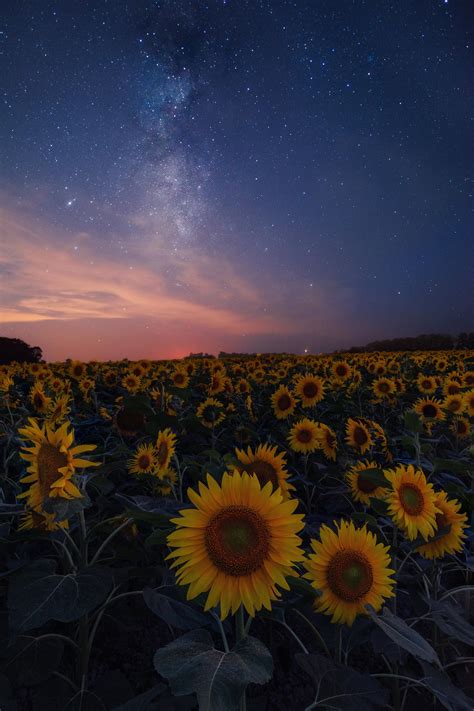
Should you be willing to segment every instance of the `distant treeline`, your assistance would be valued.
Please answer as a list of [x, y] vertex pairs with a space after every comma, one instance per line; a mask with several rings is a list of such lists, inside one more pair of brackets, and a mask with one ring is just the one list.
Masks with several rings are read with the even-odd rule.
[[0, 365], [5, 365], [14, 361], [19, 362], [40, 362], [42, 358], [42, 349], [37, 346], [30, 346], [22, 340], [16, 338], [0, 337]]
[[378, 351], [418, 351], [431, 350], [474, 349], [474, 332], [462, 333], [456, 336], [452, 336], [448, 334], [424, 334], [417, 336], [375, 341], [371, 342], [364, 346], [351, 347], [347, 352], [352, 353], [358, 353]]

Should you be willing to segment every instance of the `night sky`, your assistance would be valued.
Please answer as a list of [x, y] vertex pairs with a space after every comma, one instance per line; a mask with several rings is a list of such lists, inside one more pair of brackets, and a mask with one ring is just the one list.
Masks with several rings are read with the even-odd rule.
[[473, 330], [474, 5], [471, 0], [222, 0], [213, 2], [130, 0], [3, 0], [0, 32], [3, 106], [0, 141], [0, 333], [41, 346], [47, 359], [175, 358], [196, 351], [326, 351], [390, 337]]

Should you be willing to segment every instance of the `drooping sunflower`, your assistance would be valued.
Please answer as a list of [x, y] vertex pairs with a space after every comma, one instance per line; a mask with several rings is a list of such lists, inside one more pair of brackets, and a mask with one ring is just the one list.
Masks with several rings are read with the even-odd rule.
[[214, 398], [208, 398], [202, 403], [201, 403], [197, 409], [196, 414], [202, 425], [210, 429], [220, 424], [224, 420], [225, 416], [222, 403]]
[[436, 532], [436, 513], [438, 512], [435, 501], [435, 493], [432, 485], [428, 483], [422, 470], [416, 470], [412, 464], [407, 466], [400, 464], [393, 470], [384, 470], [384, 474], [390, 485], [388, 491], [386, 500], [388, 504], [389, 513], [396, 525], [405, 532], [410, 541], [420, 535], [426, 540]]
[[335, 431], [324, 423], [317, 423], [318, 425], [319, 433], [318, 434], [321, 448], [326, 458], [335, 461], [337, 452], [337, 439]]
[[318, 424], [309, 418], [303, 418], [292, 427], [288, 436], [289, 445], [292, 450], [296, 452], [307, 453], [312, 452], [321, 446], [320, 441], [320, 434]]
[[293, 414], [297, 403], [296, 399], [289, 389], [286, 386], [282, 385], [272, 394], [271, 398], [272, 408], [277, 419], [284, 419]]
[[422, 417], [423, 422], [427, 423], [444, 420], [446, 415], [444, 414], [439, 400], [432, 398], [425, 398], [423, 399], [418, 399], [414, 404], [413, 410]]
[[188, 488], [188, 496], [196, 508], [180, 510], [181, 518], [171, 519], [177, 528], [167, 537], [168, 545], [174, 549], [167, 558], [175, 559], [171, 567], [177, 568], [177, 582], [182, 585], [189, 585], [186, 599], [192, 599], [202, 593], [208, 592], [205, 611], [220, 604], [220, 618], [225, 619], [230, 612], [235, 613], [242, 604], [251, 617], [263, 607], [270, 610], [272, 601], [277, 600], [280, 595], [277, 585], [284, 589], [289, 589], [285, 576], [294, 574], [294, 565], [304, 559], [300, 538], [297, 534], [303, 527], [302, 515], [294, 513], [298, 503], [297, 499], [283, 500], [280, 489], [273, 491], [270, 481], [262, 489], [257, 477], [235, 471], [231, 474], [225, 472], [220, 486], [211, 476], [207, 475], [207, 486], [200, 482], [199, 494]]
[[21, 479], [22, 483], [30, 485], [27, 491], [19, 494], [18, 498], [25, 498], [28, 508], [40, 510], [45, 499], [58, 497], [70, 499], [83, 497], [72, 479], [76, 469], [100, 465], [91, 461], [79, 458], [77, 455], [95, 450], [97, 445], [88, 444], [72, 447], [74, 439], [74, 433], [72, 429], [68, 432], [71, 422], [66, 422], [55, 430], [47, 424], [40, 427], [35, 419], [29, 418], [29, 425], [18, 430], [22, 439], [28, 440], [32, 443], [32, 447], [23, 447], [20, 456], [30, 463], [27, 470], [29, 474]]
[[355, 500], [370, 506], [370, 498], [384, 498], [387, 492], [387, 488], [373, 483], [368, 476], [363, 474], [368, 470], [378, 469], [378, 465], [375, 461], [362, 460], [353, 465], [348, 471], [345, 476], [347, 483], [351, 490], [352, 495]]
[[320, 530], [320, 541], [311, 539], [311, 547], [313, 551], [305, 562], [307, 572], [304, 577], [311, 581], [312, 586], [323, 594], [315, 601], [315, 608], [332, 618], [330, 622], [351, 625], [358, 614], [367, 614], [365, 606], [369, 604], [377, 611], [381, 610], [384, 600], [393, 596], [393, 588], [394, 582], [390, 576], [395, 573], [390, 567], [389, 547], [377, 542], [374, 534], [363, 528], [357, 530], [352, 522], [340, 521], [335, 531], [324, 524]]
[[24, 530], [32, 530], [36, 529], [46, 531], [53, 531], [70, 528], [67, 520], [57, 521], [54, 514], [45, 512], [41, 512], [28, 509], [21, 515], [18, 528], [19, 531]]
[[346, 425], [346, 441], [348, 445], [357, 450], [362, 454], [363, 454], [374, 444], [369, 430], [366, 425], [362, 422], [351, 419], [349, 419]]
[[157, 469], [159, 473], [163, 473], [167, 471], [176, 448], [176, 435], [172, 432], [170, 428], [166, 428], [158, 433], [156, 444], [156, 457]]
[[272, 447], [268, 444], [261, 444], [253, 451], [249, 446], [246, 451], [235, 448], [235, 453], [239, 462], [236, 466], [240, 472], [246, 472], [257, 477], [262, 488], [270, 481], [273, 489], [280, 488], [284, 499], [288, 499], [289, 491], [295, 489], [288, 481], [288, 472], [286, 469], [285, 452], [277, 453], [277, 446]]
[[307, 374], [306, 375], [298, 377], [295, 384], [295, 392], [301, 399], [301, 403], [304, 408], [311, 407], [323, 400], [325, 394], [324, 389], [324, 381], [316, 375]]
[[39, 381], [36, 381], [30, 390], [29, 398], [34, 408], [38, 413], [43, 414], [47, 411], [50, 406], [51, 402], [51, 398], [46, 395], [42, 386]]
[[435, 500], [436, 506], [439, 511], [436, 515], [436, 522], [438, 531], [448, 526], [450, 527], [444, 535], [437, 537], [432, 542], [428, 539], [427, 543], [415, 549], [423, 556], [428, 559], [440, 558], [448, 554], [453, 554], [461, 551], [466, 537], [465, 530], [467, 527], [467, 515], [459, 512], [461, 507], [460, 503], [455, 499], [448, 499], [446, 492], [441, 491], [435, 493]]
[[128, 471], [132, 474], [147, 474], [152, 472], [156, 466], [156, 451], [152, 444], [143, 443], [138, 446], [133, 456], [129, 459], [127, 464]]

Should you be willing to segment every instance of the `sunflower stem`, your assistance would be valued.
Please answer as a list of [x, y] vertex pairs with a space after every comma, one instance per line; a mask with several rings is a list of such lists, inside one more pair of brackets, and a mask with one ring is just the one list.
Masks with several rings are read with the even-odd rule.
[[90, 563], [92, 566], [96, 562], [99, 557], [101, 553], [112, 539], [123, 529], [129, 525], [133, 520], [132, 518], [128, 518], [110, 534], [100, 546], [93, 557]]
[[[242, 604], [241, 604], [235, 616], [236, 641], [239, 642], [246, 636], [245, 630], [244, 617], [244, 609]], [[246, 703], [246, 691], [244, 690], [241, 698], [239, 707], [239, 711], [246, 711], [247, 706]]]

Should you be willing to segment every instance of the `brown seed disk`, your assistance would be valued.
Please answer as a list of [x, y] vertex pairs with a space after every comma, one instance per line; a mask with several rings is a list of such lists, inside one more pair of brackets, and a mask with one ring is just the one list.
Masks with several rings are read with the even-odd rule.
[[372, 567], [369, 561], [364, 554], [358, 551], [347, 550], [336, 553], [331, 560], [328, 566], [327, 573], [327, 582], [330, 589], [337, 597], [346, 602], [355, 602], [361, 598], [370, 591], [373, 583], [373, 576]]

